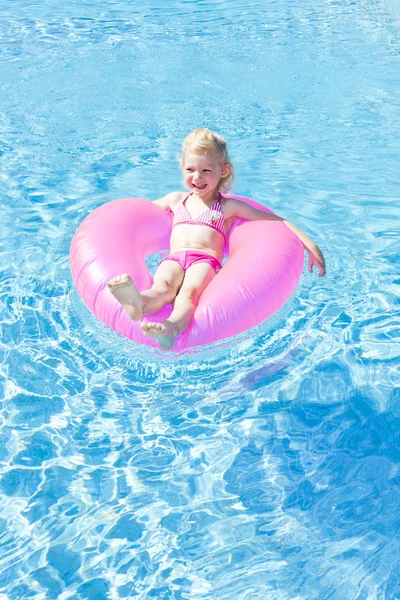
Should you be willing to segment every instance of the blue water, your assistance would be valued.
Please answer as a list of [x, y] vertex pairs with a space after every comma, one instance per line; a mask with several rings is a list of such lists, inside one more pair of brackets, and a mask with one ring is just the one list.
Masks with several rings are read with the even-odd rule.
[[[394, 0], [177, 0], [107, 1], [3, 0], [0, 6], [0, 121], [1, 324], [0, 503], [0, 599], [94, 599], [387, 600], [400, 599], [399, 493], [400, 489], [400, 275], [399, 210], [400, 108], [400, 18]], [[134, 345], [97, 323], [76, 295], [69, 272], [69, 243], [77, 226], [90, 211], [107, 200], [135, 195], [154, 199], [181, 186], [177, 161], [183, 136], [201, 124], [215, 129], [227, 137], [237, 174], [234, 191], [261, 201], [308, 232], [325, 252], [328, 272], [323, 280], [306, 272], [295, 296], [276, 318], [243, 336], [186, 356], [173, 356]]]

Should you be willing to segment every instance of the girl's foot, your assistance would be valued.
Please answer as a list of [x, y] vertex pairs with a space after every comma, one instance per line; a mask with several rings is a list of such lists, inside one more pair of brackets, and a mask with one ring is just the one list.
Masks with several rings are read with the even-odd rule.
[[167, 320], [161, 323], [155, 322], [150, 322], [146, 320], [141, 323], [140, 326], [147, 337], [158, 339], [157, 340], [162, 349], [169, 350], [173, 348], [175, 340], [177, 336], [175, 329], [172, 323]]
[[143, 302], [140, 294], [135, 286], [131, 277], [126, 274], [122, 274], [108, 281], [107, 285], [111, 292], [127, 313], [132, 320], [141, 320], [143, 312]]

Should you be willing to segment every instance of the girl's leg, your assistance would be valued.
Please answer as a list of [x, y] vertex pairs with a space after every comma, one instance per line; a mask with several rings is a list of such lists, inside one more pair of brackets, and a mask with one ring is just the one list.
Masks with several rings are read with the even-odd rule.
[[152, 314], [159, 311], [164, 305], [173, 302], [182, 284], [184, 277], [184, 270], [178, 263], [172, 260], [166, 260], [160, 264], [154, 276], [152, 287], [148, 290], [142, 292], [141, 295], [143, 302], [143, 314]]
[[165, 305], [173, 301], [182, 283], [184, 272], [181, 266], [174, 261], [167, 260], [161, 263], [156, 271], [151, 289], [139, 293], [130, 276], [126, 274], [118, 276], [110, 280], [107, 284], [111, 292], [133, 320], [141, 320], [143, 314], [152, 314], [158, 311]]
[[212, 267], [206, 263], [194, 263], [187, 271], [184, 278], [183, 283], [175, 299], [174, 308], [168, 320], [162, 323], [148, 322], [144, 322], [140, 325], [147, 336], [156, 338], [163, 349], [172, 349], [176, 337], [187, 329], [197, 306], [201, 294], [214, 277], [215, 273]]

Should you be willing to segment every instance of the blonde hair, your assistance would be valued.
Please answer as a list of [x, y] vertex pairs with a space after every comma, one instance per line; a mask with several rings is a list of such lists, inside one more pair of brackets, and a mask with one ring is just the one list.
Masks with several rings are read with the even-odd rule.
[[201, 154], [209, 152], [214, 152], [222, 165], [229, 165], [229, 173], [226, 177], [222, 178], [219, 185], [219, 189], [226, 191], [230, 189], [234, 176], [234, 171], [233, 166], [228, 155], [227, 143], [223, 137], [207, 128], [197, 128], [184, 139], [182, 149], [182, 155], [180, 161], [181, 169], [184, 165], [185, 153], [188, 150], [196, 154]]

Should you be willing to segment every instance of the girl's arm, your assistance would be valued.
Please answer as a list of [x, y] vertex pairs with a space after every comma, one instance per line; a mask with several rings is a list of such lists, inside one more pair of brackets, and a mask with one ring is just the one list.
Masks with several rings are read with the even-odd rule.
[[319, 277], [324, 276], [326, 271], [325, 261], [322, 253], [318, 246], [300, 229], [286, 220], [274, 214], [259, 210], [243, 202], [232, 199], [227, 199], [224, 206], [225, 210], [226, 218], [235, 217], [239, 219], [249, 220], [253, 221], [258, 220], [279, 221], [283, 223], [296, 234], [308, 252], [308, 269], [311, 273], [314, 265], [319, 269]]
[[319, 272], [318, 276], [320, 277], [324, 276], [326, 272], [326, 268], [324, 256], [319, 248], [304, 232], [294, 225], [286, 220], [282, 219], [286, 226], [294, 232], [300, 240], [306, 249], [308, 253], [308, 268], [309, 272], [312, 272], [314, 264], [318, 268]]

